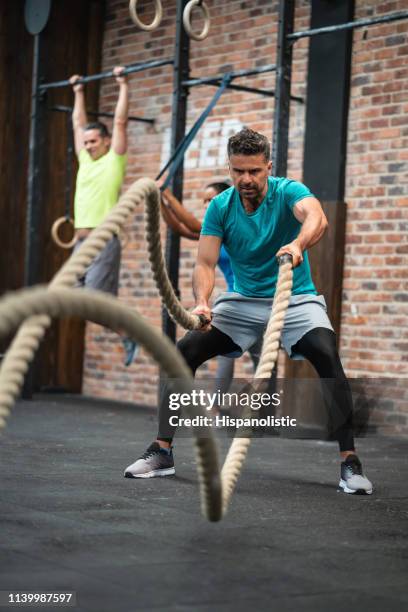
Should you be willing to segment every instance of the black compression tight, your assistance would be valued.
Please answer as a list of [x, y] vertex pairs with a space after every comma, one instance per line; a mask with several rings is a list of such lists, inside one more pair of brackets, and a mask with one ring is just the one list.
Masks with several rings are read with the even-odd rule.
[[230, 337], [213, 326], [208, 332], [194, 331], [189, 332], [177, 343], [177, 347], [182, 354], [194, 375], [198, 367], [203, 364], [207, 360], [219, 355], [223, 355], [237, 351], [240, 351], [240, 347], [235, 344]]
[[[216, 356], [226, 354], [240, 350], [239, 346], [234, 343], [230, 337], [213, 326], [208, 332], [196, 331], [190, 331], [177, 343], [177, 347], [186, 361], [194, 376], [198, 367], [208, 360]], [[168, 406], [168, 387], [165, 385], [162, 392], [159, 409], [159, 433], [157, 439], [170, 443], [174, 435], [176, 428], [169, 425], [169, 420], [170, 412]]]
[[[322, 381], [324, 395], [329, 417], [330, 430], [334, 438], [339, 441], [340, 451], [353, 450], [354, 446], [352, 427], [352, 402], [350, 389], [341, 364], [337, 350], [334, 331], [324, 328], [315, 328], [303, 336], [293, 348], [296, 352], [301, 354], [312, 363]], [[198, 367], [206, 361], [218, 355], [233, 352], [240, 349], [229, 336], [212, 326], [210, 332], [190, 331], [179, 341], [177, 345], [194, 375]], [[170, 442], [176, 429], [169, 427], [169, 412], [167, 396], [164, 391], [159, 409], [159, 432], [158, 439]]]
[[352, 424], [352, 413], [353, 409], [351, 391], [340, 360], [336, 345], [336, 337], [334, 331], [324, 328], [315, 328], [304, 335], [292, 348], [297, 353], [301, 354], [312, 363], [322, 381], [323, 392], [329, 417], [329, 429], [331, 434], [339, 443], [340, 451], [354, 450], [354, 442]]

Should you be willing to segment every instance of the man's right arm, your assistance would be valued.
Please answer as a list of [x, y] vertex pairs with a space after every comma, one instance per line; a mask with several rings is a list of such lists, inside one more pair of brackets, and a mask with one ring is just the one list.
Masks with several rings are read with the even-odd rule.
[[70, 79], [70, 83], [72, 84], [75, 97], [72, 117], [74, 137], [74, 143], [76, 155], [79, 156], [80, 152], [84, 147], [84, 129], [87, 123], [87, 116], [85, 104], [85, 99], [84, 86], [80, 84], [75, 85], [75, 82], [81, 77], [78, 75], [73, 75]]
[[196, 307], [192, 312], [195, 314], [203, 314], [210, 322], [211, 318], [211, 311], [209, 305], [209, 301], [214, 287], [215, 277], [215, 268], [218, 261], [221, 245], [221, 237], [206, 235], [201, 235], [199, 242], [197, 261], [194, 271], [193, 278], [193, 289], [196, 302]]

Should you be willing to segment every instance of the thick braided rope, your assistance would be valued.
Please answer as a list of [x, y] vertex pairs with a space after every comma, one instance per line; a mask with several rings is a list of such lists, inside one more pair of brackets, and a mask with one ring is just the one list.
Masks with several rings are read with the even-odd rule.
[[[63, 288], [46, 289], [40, 286], [30, 289], [16, 292], [0, 300], [0, 337], [15, 329], [27, 318], [70, 316], [82, 317], [115, 330], [123, 330], [138, 343], [142, 344], [168, 375], [176, 392], [183, 393], [191, 393], [193, 381], [190, 370], [181, 355], [169, 339], [154, 328], [135, 311], [121, 304], [116, 298], [100, 292], [85, 290], [79, 291]], [[219, 472], [218, 453], [211, 429], [203, 427], [196, 434], [196, 448], [202, 512], [210, 521], [219, 521], [222, 517], [221, 490]], [[186, 408], [190, 417], [205, 416], [202, 406], [191, 406]], [[10, 410], [2, 403], [0, 407], [0, 427], [4, 427]], [[8, 392], [0, 385], [0, 392], [5, 404], [9, 406]], [[20, 369], [19, 361], [25, 361], [25, 355], [15, 355], [12, 362]]]
[[[73, 287], [93, 260], [103, 249], [112, 236], [118, 233], [138, 205], [149, 196], [158, 202], [159, 194], [155, 181], [146, 178], [135, 181], [122, 196], [100, 226], [94, 229], [83, 244], [70, 258], [55, 276], [49, 285], [50, 289], [61, 287]], [[9, 410], [22, 387], [24, 377], [44, 335], [46, 330], [51, 325], [51, 320], [47, 315], [41, 315], [28, 318], [16, 335], [3, 360], [0, 370], [0, 408], [2, 416], [7, 416]]]
[[[92, 232], [82, 246], [71, 257], [56, 275], [48, 287], [53, 290], [60, 287], [72, 287], [83, 274], [92, 261], [125, 223], [127, 219], [144, 198], [149, 203], [148, 210], [154, 209], [159, 212], [159, 192], [155, 182], [146, 178], [137, 181], [126, 191], [101, 225]], [[4, 425], [11, 408], [23, 385], [24, 377], [44, 335], [51, 322], [51, 318], [46, 314], [39, 314], [30, 317], [21, 327], [4, 358], [0, 371], [0, 428]], [[199, 474], [203, 510], [210, 520], [219, 520], [221, 516], [221, 504], [218, 455], [213, 440], [204, 439], [197, 443]], [[183, 317], [182, 307], [175, 310], [193, 328], [199, 326], [199, 319], [186, 312]], [[215, 496], [212, 489], [218, 492]]]
[[154, 197], [149, 197], [147, 201], [146, 218], [146, 237], [148, 245], [149, 257], [153, 275], [164, 305], [172, 318], [176, 322], [186, 329], [197, 329], [201, 327], [200, 319], [186, 310], [182, 305], [175, 294], [173, 287], [169, 279], [164, 259], [160, 235], [160, 205], [158, 200]]
[[[182, 386], [181, 393], [192, 391], [183, 381], [192, 382], [191, 374], [184, 361], [171, 342], [153, 328], [134, 310], [126, 308], [114, 298], [98, 292], [76, 291], [61, 288], [49, 289], [35, 288], [13, 294], [0, 302], [0, 335], [4, 335], [16, 327], [28, 317], [34, 318], [67, 315], [81, 316], [100, 324], [115, 329], [123, 329], [131, 337], [143, 344], [169, 376]], [[217, 521], [224, 515], [237, 480], [250, 443], [250, 438], [235, 438], [225, 461], [220, 478], [217, 449], [210, 428], [201, 428], [200, 434], [196, 436], [196, 447], [199, 479], [203, 513], [209, 520]], [[5, 425], [5, 418], [10, 411], [0, 404], [0, 427]], [[199, 405], [188, 409], [193, 417], [197, 415], [202, 416], [203, 412]], [[25, 356], [16, 354], [14, 360], [16, 369], [21, 371], [18, 361], [25, 361]], [[278, 325], [283, 326], [282, 307], [277, 308], [280, 317]], [[275, 297], [274, 306], [282, 303], [278, 290]], [[0, 396], [8, 400], [7, 393], [0, 385]]]
[[278, 357], [279, 343], [284, 322], [285, 315], [289, 304], [293, 282], [293, 271], [291, 263], [283, 263], [280, 267], [272, 309], [264, 337], [263, 346], [258, 366], [254, 375], [254, 380], [267, 378], [269, 379]]
[[[189, 324], [192, 315], [185, 310], [175, 295], [173, 288], [168, 278], [161, 247], [160, 236], [160, 218], [159, 203], [154, 198], [149, 198], [147, 202], [147, 239], [154, 278], [165, 305], [175, 321], [185, 328], [192, 329]], [[286, 311], [291, 293], [293, 273], [291, 263], [280, 265], [275, 295], [271, 313], [264, 340], [263, 348], [257, 370], [254, 376], [254, 380], [261, 378], [270, 378], [272, 371], [277, 359], [281, 332]], [[237, 481], [251, 441], [251, 438], [235, 436], [227, 455], [221, 473], [222, 513], [226, 512], [229, 501]]]
[[[271, 313], [265, 334], [259, 363], [254, 376], [254, 382], [260, 379], [269, 379], [277, 360], [279, 347], [279, 342], [286, 312], [289, 302], [293, 281], [292, 263], [284, 263], [280, 267]], [[251, 437], [235, 437], [231, 445], [223, 465], [221, 476], [223, 504], [223, 511], [225, 512], [239, 476], [251, 441]]]
[[[250, 438], [235, 438], [225, 461], [221, 474], [221, 483], [218, 465], [218, 455], [212, 435], [196, 439], [196, 444], [201, 495], [203, 511], [209, 520], [219, 520], [225, 512], [237, 480], [250, 443]], [[21, 386], [24, 374], [27, 368], [27, 351], [32, 356], [39, 343], [40, 339], [32, 337], [21, 352], [15, 350], [16, 357], [13, 364], [11, 358], [9, 361], [20, 375], [18, 379], [14, 378], [8, 390], [9, 380], [5, 376], [5, 383], [6, 391], [3, 391], [0, 376], [0, 419], [5, 422], [3, 417], [7, 416], [10, 405], [10, 395], [15, 398]], [[282, 282], [282, 274], [280, 270], [274, 302], [271, 315], [271, 320], [276, 318], [276, 324], [268, 323], [272, 345], [276, 341], [274, 337], [280, 324], [278, 340], [283, 325], [284, 313], [286, 309], [282, 296], [288, 292], [290, 297], [291, 279], [286, 279], [286, 284]], [[42, 330], [42, 335], [49, 321], [48, 313], [44, 316], [44, 305], [37, 312], [39, 316], [31, 317], [26, 325], [33, 335], [34, 328]], [[157, 189], [151, 180], [146, 179], [148, 191], [145, 195], [149, 204], [148, 211], [155, 208], [159, 209]], [[270, 348], [262, 351], [260, 367], [263, 359], [269, 358], [269, 377], [275, 362], [270, 358]], [[65, 277], [68, 283], [72, 283], [71, 270], [66, 271], [67, 265], [60, 272], [66, 272]], [[113, 234], [103, 235], [103, 226], [101, 235], [104, 240], [102, 248]], [[84, 269], [78, 268], [74, 274], [74, 280], [83, 273]], [[91, 252], [90, 259], [85, 262], [85, 269], [95, 255]], [[66, 294], [78, 296], [85, 293], [70, 292]], [[93, 320], [102, 324], [107, 324], [94, 316]], [[159, 265], [164, 263], [163, 258], [156, 258]], [[267, 371], [264, 367], [262, 378], [267, 377]], [[122, 322], [119, 326], [126, 330], [126, 325]], [[105, 223], [113, 218], [113, 211]], [[96, 235], [96, 229], [87, 240]], [[78, 253], [84, 252], [85, 243]], [[179, 304], [176, 314], [183, 307]], [[159, 281], [162, 275], [156, 274]], [[90, 240], [93, 250], [95, 245]], [[159, 234], [158, 221], [156, 227]], [[266, 342], [266, 348], [271, 343]], [[62, 280], [65, 274], [61, 274]]]
[[[153, 274], [159, 291], [166, 307], [175, 321], [185, 328], [190, 329], [197, 327], [196, 322], [192, 321], [194, 325], [190, 326], [190, 320], [192, 315], [185, 310], [175, 295], [174, 290], [169, 280], [164, 262], [160, 238], [160, 217], [159, 202], [154, 198], [147, 198], [147, 240]], [[275, 294], [270, 317], [265, 335], [263, 347], [258, 366], [253, 379], [270, 378], [274, 366], [277, 360], [280, 336], [286, 311], [291, 293], [293, 274], [291, 263], [285, 263], [280, 266]], [[233, 441], [227, 454], [221, 473], [222, 513], [226, 512], [228, 504], [237, 481], [251, 441], [250, 438], [236, 436]], [[202, 461], [207, 460], [203, 456]]]

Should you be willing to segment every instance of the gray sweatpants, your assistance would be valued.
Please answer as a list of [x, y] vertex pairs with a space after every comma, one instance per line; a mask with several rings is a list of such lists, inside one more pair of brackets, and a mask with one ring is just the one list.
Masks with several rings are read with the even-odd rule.
[[[103, 250], [86, 270], [84, 275], [78, 280], [77, 287], [82, 287], [99, 290], [116, 296], [118, 294], [121, 253], [121, 245], [117, 236], [114, 236], [106, 245]], [[75, 245], [74, 252], [80, 248], [85, 239], [79, 239]]]

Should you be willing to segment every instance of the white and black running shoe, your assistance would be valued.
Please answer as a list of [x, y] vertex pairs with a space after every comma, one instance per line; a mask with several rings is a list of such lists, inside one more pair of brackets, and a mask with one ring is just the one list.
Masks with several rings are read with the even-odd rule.
[[125, 469], [124, 476], [128, 478], [148, 478], [173, 475], [175, 472], [173, 454], [172, 449], [168, 453], [166, 449], [162, 449], [157, 442], [153, 442], [148, 448], [143, 455]]
[[357, 456], [353, 454], [348, 456], [345, 461], [341, 463], [341, 476], [339, 486], [345, 493], [352, 494], [365, 494], [370, 495], [373, 491], [373, 485], [363, 473], [362, 465]]

